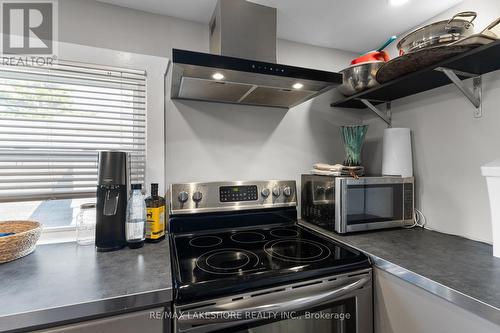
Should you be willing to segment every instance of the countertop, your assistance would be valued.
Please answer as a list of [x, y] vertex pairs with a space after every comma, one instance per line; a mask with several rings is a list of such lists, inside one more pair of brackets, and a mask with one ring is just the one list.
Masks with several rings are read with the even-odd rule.
[[131, 250], [127, 248], [112, 252], [96, 252], [94, 246], [79, 246], [75, 243], [63, 243], [37, 246], [36, 251], [25, 257], [8, 263], [0, 264], [0, 332], [6, 331], [39, 327], [55, 323], [65, 323], [82, 319], [89, 319], [105, 315], [111, 315], [138, 309], [143, 309], [169, 303], [172, 299], [172, 281], [168, 240], [153, 244], [145, 244], [143, 248]]
[[340, 235], [334, 232], [330, 232], [301, 220], [301, 224], [367, 254], [371, 259], [374, 266], [397, 276], [488, 320], [500, 325], [500, 258], [493, 257], [491, 245], [455, 236], [419, 228], [409, 229], [396, 229], [373, 231], [347, 235]]
[[[56, 323], [61, 324], [169, 304], [172, 300], [172, 281], [168, 241], [155, 244], [146, 244], [143, 248], [134, 250], [124, 249], [119, 251], [103, 253], [96, 252], [93, 246], [77, 246], [75, 242], [38, 246], [34, 253], [10, 263], [0, 264], [0, 332], [39, 328]], [[374, 265], [488, 320], [500, 325], [500, 259], [493, 257], [491, 245], [419, 228], [383, 230], [347, 235], [340, 235], [301, 221], [301, 224], [369, 255]]]

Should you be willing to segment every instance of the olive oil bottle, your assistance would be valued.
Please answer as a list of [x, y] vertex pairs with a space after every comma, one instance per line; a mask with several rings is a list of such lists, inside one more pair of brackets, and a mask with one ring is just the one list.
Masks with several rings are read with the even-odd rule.
[[158, 183], [151, 183], [151, 195], [145, 199], [147, 213], [146, 230], [145, 232], [146, 242], [151, 242], [153, 243], [158, 242], [164, 239], [166, 230], [165, 225], [165, 199], [158, 195]]

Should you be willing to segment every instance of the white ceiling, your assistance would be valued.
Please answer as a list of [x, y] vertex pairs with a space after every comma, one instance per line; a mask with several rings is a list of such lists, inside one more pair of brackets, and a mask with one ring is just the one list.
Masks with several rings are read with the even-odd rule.
[[[393, 7], [388, 4], [388, 0], [250, 0], [253, 2], [277, 8], [278, 12], [278, 38], [315, 45], [359, 52], [373, 49], [384, 42], [388, 37], [402, 33], [416, 27], [430, 18], [461, 2], [463, 0], [410, 0], [404, 5], [397, 7]], [[103, 2], [153, 13], [166, 15], [203, 23], [208, 23], [217, 0], [98, 0]]]

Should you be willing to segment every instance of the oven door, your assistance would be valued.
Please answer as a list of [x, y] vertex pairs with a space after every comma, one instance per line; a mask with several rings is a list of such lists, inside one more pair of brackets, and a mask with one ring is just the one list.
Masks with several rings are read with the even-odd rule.
[[183, 332], [198, 333], [212, 332], [285, 333], [295, 332], [336, 333], [373, 333], [372, 285], [371, 268], [353, 273], [299, 283], [215, 300], [180, 306], [175, 306], [174, 332], [179, 333]]
[[335, 230], [340, 233], [362, 231], [411, 225], [413, 222], [413, 178], [389, 177], [368, 177], [359, 179], [349, 178], [338, 178], [336, 181], [336, 202], [338, 203]]

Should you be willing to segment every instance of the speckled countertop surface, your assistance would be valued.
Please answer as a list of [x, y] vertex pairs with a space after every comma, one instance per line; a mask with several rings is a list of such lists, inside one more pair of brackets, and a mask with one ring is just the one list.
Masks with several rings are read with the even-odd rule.
[[[146, 244], [143, 248], [135, 250], [125, 249], [115, 252], [99, 253], [91, 246], [78, 246], [74, 243], [39, 245], [34, 253], [12, 262], [0, 265], [0, 331], [19, 331], [41, 327], [57, 323], [63, 323], [169, 304], [172, 300], [172, 281], [168, 241], [155, 244]], [[492, 256], [492, 247], [487, 244], [423, 229], [395, 229], [343, 235], [330, 232], [301, 221], [303, 225], [368, 254], [374, 265], [482, 317], [500, 325], [500, 259]]]
[[493, 257], [491, 245], [459, 237], [419, 228], [409, 229], [392, 229], [342, 235], [319, 228], [301, 220], [301, 224], [366, 253], [372, 260], [374, 266], [380, 268], [470, 311], [500, 325], [500, 258]]
[[79, 246], [75, 243], [65, 243], [37, 246], [35, 252], [25, 257], [8, 263], [0, 264], [0, 332], [37, 327], [58, 322], [68, 322], [83, 318], [89, 318], [105, 315], [111, 315], [135, 309], [142, 309], [169, 303], [172, 299], [172, 281], [168, 240], [155, 244], [146, 244], [142, 248], [133, 250], [126, 248], [113, 252], [96, 252], [94, 246]]

